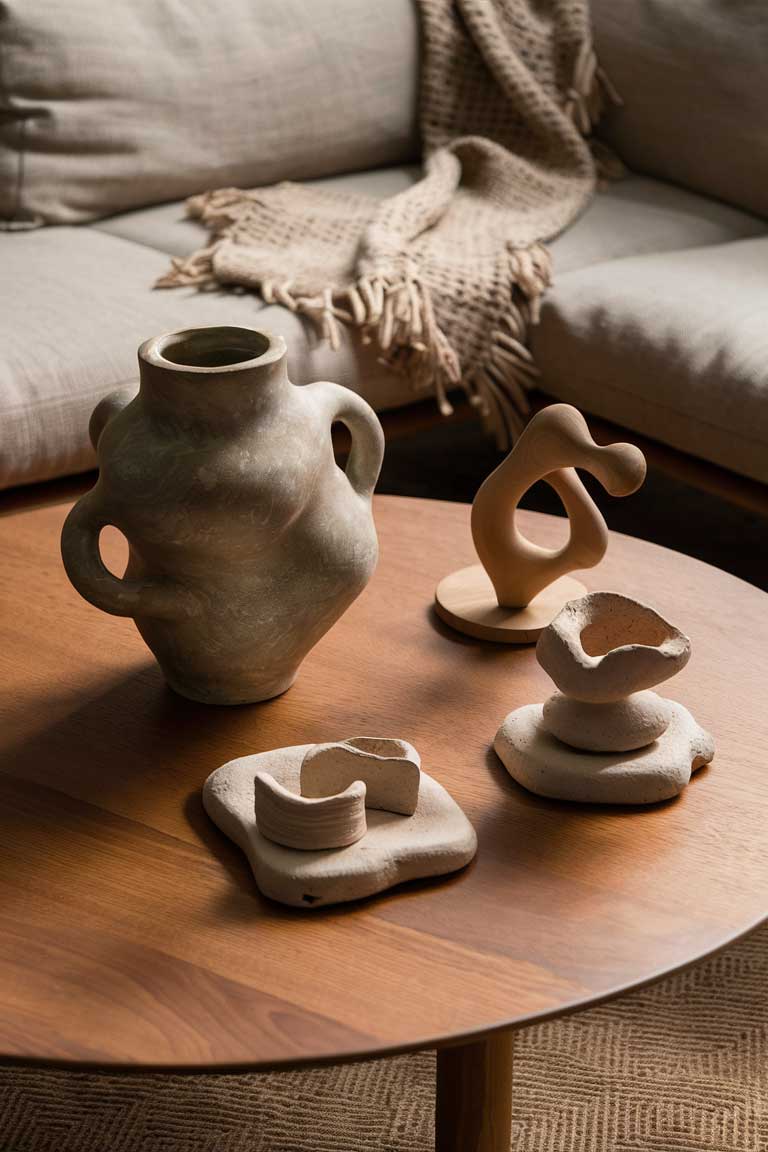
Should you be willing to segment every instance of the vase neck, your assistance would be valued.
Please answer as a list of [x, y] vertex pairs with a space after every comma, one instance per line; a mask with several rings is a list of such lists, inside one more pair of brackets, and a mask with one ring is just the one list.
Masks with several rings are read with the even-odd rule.
[[219, 326], [184, 330], [153, 338], [139, 348], [140, 392], [144, 404], [153, 415], [180, 424], [196, 424], [219, 430], [237, 426], [275, 407], [288, 386], [285, 343], [281, 337], [252, 329]]

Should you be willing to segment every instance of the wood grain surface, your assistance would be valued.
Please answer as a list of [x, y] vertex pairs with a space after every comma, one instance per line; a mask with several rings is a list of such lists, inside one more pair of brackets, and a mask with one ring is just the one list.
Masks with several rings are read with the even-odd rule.
[[[665, 689], [715, 735], [718, 755], [677, 801], [642, 811], [583, 807], [538, 799], [512, 783], [490, 748], [505, 713], [552, 691], [532, 648], [476, 643], [442, 625], [431, 603], [438, 578], [473, 559], [468, 506], [383, 497], [376, 502], [382, 560], [370, 587], [308, 657], [295, 686], [283, 697], [260, 705], [218, 709], [185, 701], [168, 690], [131, 621], [103, 615], [80, 599], [64, 578], [57, 543], [67, 504], [0, 517], [0, 1057], [56, 1063], [194, 1069], [261, 1067], [354, 1057], [469, 1038], [582, 1006], [692, 961], [760, 922], [767, 910], [768, 596], [726, 574], [638, 540], [614, 536], [604, 563], [583, 575], [587, 587], [613, 589], [647, 600], [693, 638], [693, 658]], [[199, 792], [208, 772], [231, 758], [280, 746], [362, 734], [400, 736], [419, 748], [425, 769], [447, 786], [477, 828], [480, 852], [467, 870], [446, 881], [412, 885], [363, 903], [319, 911], [292, 911], [260, 898], [243, 855], [207, 821]], [[564, 537], [565, 521], [522, 512], [524, 531], [549, 547]], [[106, 559], [118, 569], [122, 544], [104, 540]]]

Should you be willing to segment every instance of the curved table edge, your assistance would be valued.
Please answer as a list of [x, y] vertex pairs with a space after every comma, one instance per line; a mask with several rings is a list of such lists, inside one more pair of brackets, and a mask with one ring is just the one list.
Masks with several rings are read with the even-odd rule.
[[702, 953], [679, 964], [657, 970], [648, 976], [595, 995], [578, 998], [559, 1008], [504, 1020], [489, 1027], [410, 1041], [404, 1044], [382, 1045], [375, 1048], [330, 1054], [309, 1055], [278, 1060], [204, 1064], [175, 1064], [170, 1062], [157, 1064], [70, 1060], [65, 1058], [49, 1058], [0, 1053], [0, 1065], [60, 1071], [87, 1072], [133, 1076], [148, 1075], [242, 1075], [299, 1070], [317, 1067], [359, 1063], [474, 1043], [508, 1031], [517, 1031], [599, 1006], [688, 970], [700, 963], [717, 955], [746, 937], [768, 922], [768, 910], [759, 919]]

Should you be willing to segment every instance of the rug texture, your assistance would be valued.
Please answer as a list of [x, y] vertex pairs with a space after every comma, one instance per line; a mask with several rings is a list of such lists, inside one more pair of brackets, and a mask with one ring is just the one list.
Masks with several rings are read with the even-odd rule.
[[186, 259], [177, 259], [158, 287], [216, 283], [256, 288], [265, 300], [314, 317], [332, 346], [339, 345], [339, 322], [359, 328], [364, 340], [374, 340], [386, 362], [410, 375], [417, 392], [433, 389], [445, 414], [452, 410], [446, 392], [460, 384], [505, 447], [520, 429], [527, 408], [525, 391], [536, 375], [526, 343], [527, 327], [537, 319], [540, 298], [550, 281], [550, 257], [542, 242], [563, 230], [585, 207], [595, 188], [595, 163], [586, 138], [609, 90], [593, 52], [587, 0], [417, 0], [423, 27], [421, 91], [422, 181], [380, 204], [366, 196], [330, 193], [288, 182], [255, 190], [220, 189], [190, 199], [187, 210], [211, 229], [211, 243]]
[[[725, 952], [687, 972], [598, 1008], [518, 1032], [515, 1052], [513, 1149], [517, 1152], [764, 1152], [768, 1147], [768, 925]], [[0, 1068], [0, 1149], [4, 1152], [429, 1152], [433, 1149], [434, 1055], [428, 1053], [356, 1065], [262, 1076], [123, 1076], [80, 1074]]]

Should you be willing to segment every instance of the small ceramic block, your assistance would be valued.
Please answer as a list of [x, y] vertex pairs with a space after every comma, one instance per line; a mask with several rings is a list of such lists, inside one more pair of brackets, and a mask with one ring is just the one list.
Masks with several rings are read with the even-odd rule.
[[255, 815], [262, 835], [279, 844], [296, 849], [313, 850], [343, 847], [359, 840], [364, 836], [367, 828], [365, 809], [366, 787], [362, 780], [353, 781], [344, 791], [311, 799], [290, 792], [266, 772], [257, 772], [254, 781]]
[[203, 804], [209, 816], [248, 855], [258, 887], [264, 895], [292, 906], [309, 908], [366, 897], [408, 880], [443, 875], [466, 866], [476, 853], [477, 839], [470, 822], [446, 790], [428, 774], [421, 772], [417, 808], [411, 817], [378, 810], [367, 810], [368, 831], [362, 839], [344, 848], [319, 851], [298, 850], [275, 843], [260, 833], [255, 815], [255, 778], [258, 773], [268, 773], [286, 791], [299, 795], [302, 763], [313, 745], [299, 745], [241, 758], [223, 765], [208, 778], [203, 791]]
[[365, 807], [409, 815], [414, 813], [417, 807], [420, 777], [420, 758], [415, 748], [407, 742], [395, 739], [364, 737], [357, 737], [341, 742], [315, 745], [307, 753], [302, 764], [300, 780], [302, 797], [330, 796], [345, 789], [354, 781], [363, 781], [366, 787]]
[[572, 747], [583, 750], [608, 752], [633, 750], [649, 745], [666, 731], [671, 715], [669, 702], [654, 692], [646, 690], [612, 703], [596, 704], [570, 699], [560, 693], [554, 693], [543, 705], [543, 725], [549, 733]]
[[497, 732], [494, 747], [510, 775], [525, 788], [542, 796], [574, 801], [621, 804], [649, 804], [674, 797], [688, 784], [692, 771], [712, 761], [715, 746], [710, 735], [701, 728], [683, 706], [668, 700], [671, 721], [663, 735], [647, 747], [631, 752], [600, 753], [579, 751], [564, 744], [545, 730], [542, 705], [533, 704], [517, 709], [508, 715]]

